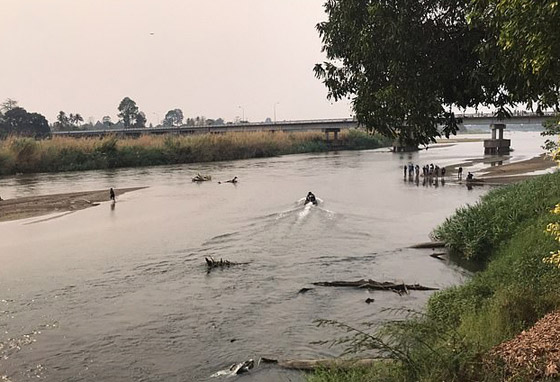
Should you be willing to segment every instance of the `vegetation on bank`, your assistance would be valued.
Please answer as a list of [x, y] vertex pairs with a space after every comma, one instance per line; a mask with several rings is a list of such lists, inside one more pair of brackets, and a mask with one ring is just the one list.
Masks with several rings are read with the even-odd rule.
[[551, 212], [560, 199], [560, 172], [490, 191], [478, 204], [461, 209], [434, 231], [434, 236], [449, 243], [456, 256], [485, 263], [485, 269], [477, 274], [466, 284], [435, 293], [429, 300], [425, 313], [414, 314], [412, 318], [385, 326], [382, 330], [374, 333], [357, 333], [348, 344], [355, 350], [374, 350], [397, 361], [389, 363], [380, 363], [374, 368], [356, 369], [349, 372], [328, 370], [319, 371], [308, 379], [313, 382], [378, 380], [389, 381], [476, 381], [532, 380], [527, 375], [507, 373], [497, 359], [489, 356], [489, 351], [495, 346], [527, 329], [546, 314], [560, 308], [560, 270], [543, 261], [543, 256], [558, 249], [558, 243], [553, 236], [544, 232], [547, 225], [559, 217]]
[[[161, 136], [147, 135], [136, 138], [120, 138], [114, 135], [102, 138], [79, 138], [57, 137], [46, 140], [36, 140], [31, 138], [13, 137], [0, 141], [0, 174], [71, 171], [174, 164], [200, 162], [219, 161], [267, 157], [288, 154], [329, 151], [333, 148], [324, 140], [324, 134], [319, 132], [291, 133], [251, 132], [247, 133], [209, 134], [188, 136], [180, 135], [169, 135]], [[359, 130], [342, 131], [339, 136], [341, 145], [336, 149], [371, 149], [389, 145], [388, 139], [375, 135], [371, 135]]]

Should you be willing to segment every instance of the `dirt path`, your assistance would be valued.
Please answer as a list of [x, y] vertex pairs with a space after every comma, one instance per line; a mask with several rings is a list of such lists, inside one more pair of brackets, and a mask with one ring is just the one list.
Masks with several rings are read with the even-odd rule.
[[[0, 222], [22, 219], [56, 213], [72, 212], [99, 205], [100, 202], [110, 201], [108, 190], [98, 190], [96, 191], [89, 191], [70, 193], [47, 195], [9, 199], [0, 201]], [[127, 192], [135, 191], [147, 187], [135, 187], [131, 188], [115, 189], [117, 197]]]

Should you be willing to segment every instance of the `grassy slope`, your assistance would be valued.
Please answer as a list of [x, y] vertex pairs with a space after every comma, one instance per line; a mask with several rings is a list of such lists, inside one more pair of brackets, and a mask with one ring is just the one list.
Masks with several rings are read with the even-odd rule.
[[450, 242], [456, 256], [467, 257], [486, 264], [485, 269], [477, 274], [465, 285], [448, 289], [434, 294], [428, 302], [426, 314], [386, 329], [385, 335], [395, 347], [407, 354], [396, 366], [387, 367], [383, 365], [370, 370], [353, 370], [351, 374], [333, 371], [321, 371], [310, 378], [313, 382], [326, 381], [355, 381], [377, 379], [387, 381], [489, 381], [502, 380], [499, 367], [484, 361], [484, 356], [489, 349], [529, 327], [548, 312], [560, 308], [560, 270], [542, 263], [542, 258], [557, 247], [557, 243], [543, 232], [547, 224], [555, 218], [549, 211], [560, 201], [560, 174], [553, 174], [491, 191], [478, 204], [462, 209], [435, 230], [434, 237]]
[[[37, 141], [33, 139], [12, 137], [0, 142], [0, 175], [21, 173], [74, 171], [112, 168], [217, 161], [256, 158], [299, 153], [328, 151], [330, 147], [323, 141], [324, 134], [319, 132], [311, 133], [268, 133], [256, 132], [254, 133], [236, 133], [213, 135], [178, 136], [174, 135], [160, 136], [143, 136], [137, 139], [129, 138], [106, 137], [102, 139], [96, 138], [77, 138], [56, 137], [49, 140]], [[344, 144], [343, 149], [371, 149], [389, 145], [388, 139], [370, 135], [358, 130], [351, 130], [340, 133], [340, 139]]]

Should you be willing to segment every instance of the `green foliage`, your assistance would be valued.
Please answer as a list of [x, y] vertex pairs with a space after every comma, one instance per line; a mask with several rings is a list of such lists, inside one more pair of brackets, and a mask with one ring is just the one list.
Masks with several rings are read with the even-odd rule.
[[510, 108], [523, 104], [536, 109], [558, 107], [560, 88], [560, 13], [558, 1], [550, 0], [539, 2], [528, 0], [429, 0], [425, 1], [409, 0], [326, 0], [325, 8], [328, 20], [317, 25], [328, 61], [315, 66], [315, 74], [328, 87], [328, 96], [337, 100], [350, 96], [357, 120], [369, 129], [400, 140], [404, 144], [427, 144], [439, 136], [453, 134], [458, 130], [452, 107], [462, 108], [484, 106], [495, 106], [499, 117], [509, 117]]
[[355, 150], [370, 149], [390, 146], [392, 143], [392, 141], [386, 137], [379, 134], [370, 134], [362, 130], [354, 129], [355, 130], [350, 130], [346, 139], [346, 148], [351, 150]]
[[139, 110], [137, 106], [135, 101], [126, 96], [120, 103], [118, 107], [119, 112], [118, 116], [123, 120], [124, 127], [130, 127], [136, 119], [138, 115]]
[[353, 107], [358, 121], [367, 127], [390, 137], [400, 139], [403, 144], [428, 144], [442, 133], [447, 137], [457, 131], [458, 125], [450, 106], [468, 107], [476, 105], [482, 97], [482, 83], [491, 81], [478, 63], [474, 50], [481, 36], [481, 31], [468, 27], [465, 15], [469, 2], [465, 0], [436, 1], [395, 0], [391, 1], [329, 0], [324, 4], [329, 20], [317, 25], [329, 61], [315, 67], [316, 76], [323, 80], [329, 91], [329, 96], [337, 100], [348, 96], [352, 97]]
[[20, 107], [14, 107], [6, 112], [0, 122], [0, 137], [10, 135], [28, 136], [37, 137], [42, 137], [50, 134], [50, 128], [45, 117], [37, 113], [30, 113]]
[[487, 261], [494, 249], [506, 239], [510, 238], [514, 231], [526, 221], [549, 211], [556, 203], [560, 197], [560, 174], [556, 173], [539, 177], [537, 179], [493, 190], [483, 196], [481, 202], [471, 206], [458, 209], [453, 217], [449, 218], [431, 234], [435, 239], [445, 241], [453, 253], [472, 260]]
[[179, 126], [182, 124], [184, 117], [183, 113], [181, 109], [174, 109], [167, 112], [163, 121], [163, 125], [168, 127], [173, 126]]
[[543, 136], [554, 137], [551, 139], [546, 139], [545, 143], [543, 147], [546, 150], [550, 153], [555, 152], [559, 148], [557, 140], [560, 135], [560, 115], [557, 115], [556, 118], [548, 120], [543, 123], [544, 131], [540, 134]]
[[407, 381], [406, 377], [401, 366], [395, 363], [380, 363], [367, 368], [333, 369], [325, 368], [317, 370], [317, 371], [307, 377], [307, 382], [345, 382], [384, 381], [403, 382]]
[[543, 0], [539, 1], [527, 0], [471, 0], [471, 7], [467, 15], [470, 27], [484, 29], [484, 38], [478, 45], [477, 51], [493, 77], [499, 80], [500, 86], [496, 91], [494, 102], [499, 105], [513, 105], [517, 103], [528, 103], [530, 107], [535, 105], [538, 111], [542, 108], [557, 107], [559, 102], [560, 62], [560, 3], [556, 0]]

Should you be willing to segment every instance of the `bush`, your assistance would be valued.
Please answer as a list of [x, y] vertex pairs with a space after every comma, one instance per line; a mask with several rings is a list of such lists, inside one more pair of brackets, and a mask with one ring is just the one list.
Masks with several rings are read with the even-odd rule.
[[505, 240], [511, 237], [515, 230], [525, 222], [531, 219], [549, 211], [558, 201], [560, 193], [560, 173], [537, 177], [536, 179], [493, 190], [483, 196], [480, 202], [474, 205], [458, 209], [453, 217], [449, 218], [432, 233], [433, 239], [445, 241], [453, 254], [458, 254], [468, 259], [486, 262], [495, 248]]

